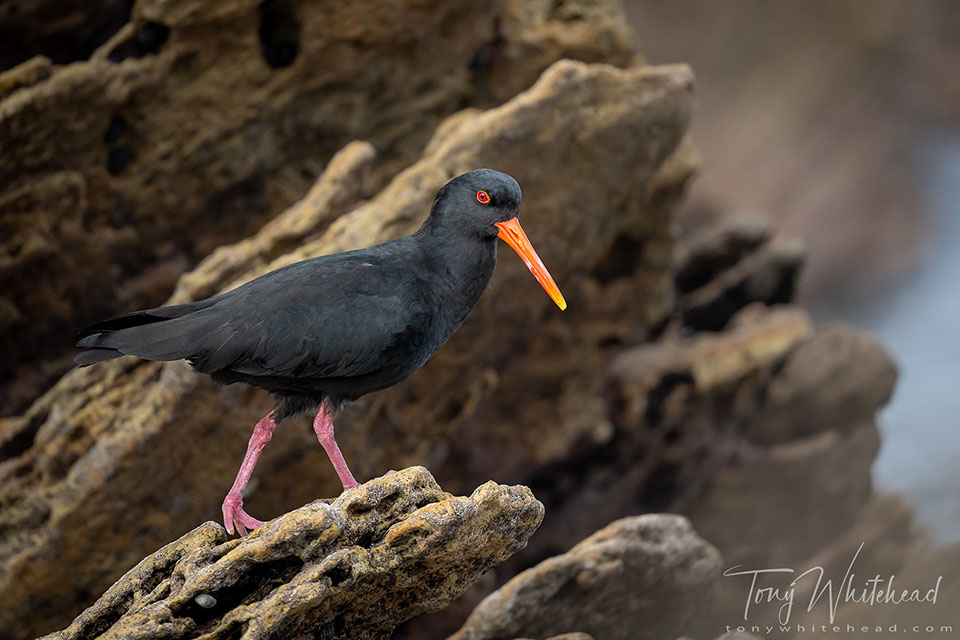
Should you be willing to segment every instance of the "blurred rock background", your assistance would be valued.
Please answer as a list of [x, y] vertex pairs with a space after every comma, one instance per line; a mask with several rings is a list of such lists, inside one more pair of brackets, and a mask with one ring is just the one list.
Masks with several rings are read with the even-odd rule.
[[691, 64], [698, 76], [698, 110], [691, 130], [705, 161], [679, 216], [683, 227], [694, 227], [709, 216], [738, 211], [759, 211], [776, 220], [778, 229], [805, 242], [809, 257], [799, 284], [799, 297], [821, 322], [841, 318], [878, 333], [900, 367], [899, 390], [883, 414], [885, 443], [874, 469], [880, 485], [909, 493], [922, 521], [940, 541], [960, 540], [960, 502], [955, 497], [960, 474], [950, 461], [960, 456], [960, 438], [955, 435], [960, 402], [955, 390], [960, 363], [960, 339], [951, 328], [958, 313], [953, 292], [960, 269], [956, 256], [960, 233], [960, 11], [948, 0], [910, 4], [886, 0], [871, 3], [791, 0], [770, 3], [759, 0], [651, 2], [627, 1], [625, 9], [639, 37], [641, 51], [653, 62], [682, 60]]
[[[951, 2], [727, 2], [435, 2], [322, 4], [284, 0], [3, 4], [0, 12], [0, 343], [2, 348], [0, 450], [0, 637], [27, 638], [63, 627], [142, 557], [149, 568], [124, 577], [64, 638], [120, 631], [147, 606], [163, 607], [189, 591], [151, 554], [165, 542], [188, 553], [200, 521], [216, 518], [253, 423], [270, 405], [266, 395], [193, 377], [185, 365], [123, 361], [70, 372], [72, 332], [86, 321], [136, 308], [206, 296], [289, 261], [385, 240], [417, 228], [437, 187], [461, 171], [485, 164], [514, 173], [525, 189], [524, 222], [571, 304], [561, 316], [530, 287], [522, 265], [503, 257], [491, 290], [464, 328], [424, 370], [402, 385], [356, 404], [339, 423], [346, 454], [362, 476], [424, 463], [448, 492], [467, 493], [486, 480], [527, 484], [547, 510], [529, 545], [493, 541], [483, 567], [504, 561], [445, 609], [467, 583], [424, 606], [408, 606], [418, 564], [377, 537], [364, 543], [411, 570], [395, 610], [435, 612], [403, 623], [396, 638], [543, 638], [581, 631], [595, 638], [715, 637], [742, 618], [745, 584], [719, 574], [725, 567], [823, 566], [840, 575], [861, 542], [863, 567], [918, 586], [947, 575], [937, 609], [843, 609], [840, 621], [954, 623], [960, 549], [938, 544], [958, 539], [953, 417], [957, 363], [950, 308], [956, 274], [956, 137], [960, 96], [957, 8]], [[282, 428], [262, 459], [247, 506], [254, 515], [271, 517], [337, 490], [306, 424]], [[353, 575], [349, 561], [306, 594], [306, 613], [328, 637], [381, 636], [409, 616], [380, 617], [375, 631], [349, 623], [364, 612], [340, 608], [327, 620], [321, 595]], [[274, 592], [254, 588], [228, 611], [171, 610], [180, 637], [215, 628], [224, 636], [282, 629], [237, 622]], [[273, 542], [287, 568], [269, 578], [282, 586], [296, 557], [328, 567], [295, 520]], [[226, 542], [210, 527], [184, 569], [231, 558], [258, 557], [260, 546]], [[391, 520], [370, 505], [365, 526], [385, 530]], [[457, 526], [443, 549], [471, 544]], [[770, 606], [750, 621], [776, 619]]]

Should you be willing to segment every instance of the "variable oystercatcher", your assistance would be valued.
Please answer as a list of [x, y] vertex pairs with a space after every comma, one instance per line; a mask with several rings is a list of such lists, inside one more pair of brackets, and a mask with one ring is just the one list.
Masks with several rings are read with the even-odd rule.
[[76, 361], [81, 367], [128, 354], [155, 361], [188, 360], [196, 371], [208, 374], [218, 383], [245, 382], [271, 391], [277, 400], [274, 409], [257, 423], [236, 478], [222, 505], [225, 527], [232, 534], [235, 528], [241, 535], [263, 523], [243, 511], [242, 494], [260, 454], [280, 421], [297, 414], [315, 410], [314, 429], [346, 490], [358, 486], [335, 440], [332, 414], [347, 402], [398, 383], [420, 368], [458, 329], [488, 286], [496, 263], [498, 236], [514, 249], [557, 305], [565, 310], [565, 300], [518, 223], [521, 189], [511, 175], [481, 168], [456, 177], [441, 188], [422, 227], [412, 235], [364, 249], [313, 258], [278, 269], [223, 294], [195, 302], [146, 310], [94, 324], [82, 330]]

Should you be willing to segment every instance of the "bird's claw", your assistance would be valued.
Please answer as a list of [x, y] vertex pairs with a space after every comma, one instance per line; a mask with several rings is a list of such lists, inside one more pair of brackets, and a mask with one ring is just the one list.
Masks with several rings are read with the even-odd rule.
[[232, 535], [235, 531], [241, 536], [246, 536], [248, 532], [248, 527], [251, 531], [264, 523], [248, 514], [243, 509], [243, 504], [242, 495], [238, 492], [231, 492], [225, 497], [222, 507], [225, 528], [228, 533]]

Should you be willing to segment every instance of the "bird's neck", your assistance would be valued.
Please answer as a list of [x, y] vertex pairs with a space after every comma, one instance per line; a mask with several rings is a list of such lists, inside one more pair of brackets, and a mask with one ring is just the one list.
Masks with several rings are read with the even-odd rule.
[[497, 237], [484, 238], [467, 233], [460, 229], [424, 225], [415, 235], [420, 243], [428, 266], [439, 289], [436, 293], [444, 298], [451, 298], [447, 302], [457, 307], [463, 307], [463, 317], [457, 320], [462, 321], [477, 302], [487, 287], [492, 276], [497, 256]]

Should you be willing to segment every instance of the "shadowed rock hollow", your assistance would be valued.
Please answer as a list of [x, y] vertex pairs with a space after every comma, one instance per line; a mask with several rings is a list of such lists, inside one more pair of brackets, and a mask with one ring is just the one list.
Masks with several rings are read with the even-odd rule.
[[416, 467], [370, 481], [332, 501], [312, 503], [269, 522], [243, 539], [230, 539], [220, 524], [206, 523], [139, 562], [65, 630], [45, 637], [49, 640], [164, 638], [252, 639], [276, 637], [291, 639], [321, 637], [363, 639], [386, 638], [399, 623], [423, 611], [438, 611], [468, 588], [481, 574], [522, 548], [541, 522], [544, 508], [525, 487], [507, 487], [490, 482], [476, 489], [470, 497], [454, 497], [442, 491], [425, 469]]

